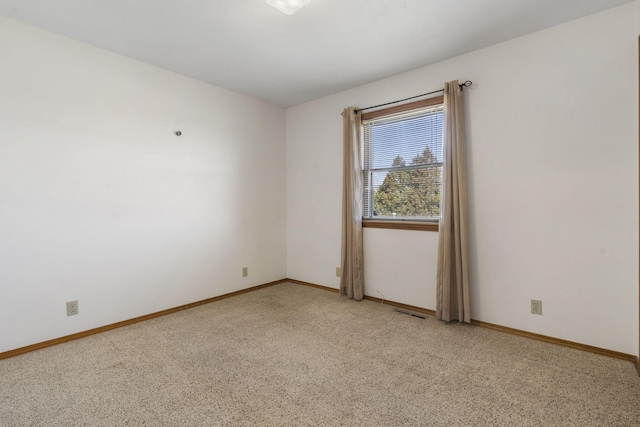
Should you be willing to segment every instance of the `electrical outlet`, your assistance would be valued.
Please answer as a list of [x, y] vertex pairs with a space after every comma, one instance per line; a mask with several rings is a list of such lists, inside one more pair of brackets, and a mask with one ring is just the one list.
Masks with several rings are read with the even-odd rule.
[[67, 312], [67, 316], [77, 315], [79, 312], [78, 303], [77, 299], [76, 301], [71, 301], [66, 303]]
[[336, 277], [341, 277], [341, 269], [340, 267], [336, 267]]
[[537, 300], [531, 299], [531, 313], [533, 314], [542, 315], [542, 302], [541, 300]]
[[242, 277], [247, 277], [248, 275], [248, 267], [243, 267], [242, 270]]

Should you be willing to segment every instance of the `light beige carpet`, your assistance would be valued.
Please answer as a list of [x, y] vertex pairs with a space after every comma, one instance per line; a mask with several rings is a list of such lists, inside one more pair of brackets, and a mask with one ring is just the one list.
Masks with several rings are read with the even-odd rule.
[[308, 426], [640, 426], [640, 382], [631, 363], [472, 326], [440, 323], [430, 316], [424, 320], [398, 313], [391, 307], [367, 301], [354, 302], [325, 291], [286, 283], [6, 360], [0, 361], [0, 426]]

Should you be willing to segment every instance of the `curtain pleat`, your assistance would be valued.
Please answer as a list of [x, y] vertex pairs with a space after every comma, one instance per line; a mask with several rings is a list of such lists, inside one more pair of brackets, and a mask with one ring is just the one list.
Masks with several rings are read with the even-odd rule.
[[457, 80], [444, 84], [444, 128], [443, 179], [444, 183], [441, 220], [439, 226], [438, 266], [437, 271], [437, 293], [436, 314], [437, 318], [446, 321], [456, 320], [467, 323], [471, 322], [469, 295], [467, 211], [466, 162], [462, 92]]
[[342, 229], [340, 294], [352, 299], [361, 300], [364, 296], [363, 235], [362, 230], [362, 199], [363, 193], [361, 125], [360, 115], [355, 113], [355, 107], [347, 107], [343, 113], [343, 142], [344, 146], [343, 167]]

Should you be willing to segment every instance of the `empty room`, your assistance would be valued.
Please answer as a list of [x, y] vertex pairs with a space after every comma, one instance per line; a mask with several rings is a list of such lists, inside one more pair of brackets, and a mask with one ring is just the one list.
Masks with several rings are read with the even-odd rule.
[[640, 426], [639, 75], [640, 0], [194, 0], [0, 0], [0, 426], [255, 426]]

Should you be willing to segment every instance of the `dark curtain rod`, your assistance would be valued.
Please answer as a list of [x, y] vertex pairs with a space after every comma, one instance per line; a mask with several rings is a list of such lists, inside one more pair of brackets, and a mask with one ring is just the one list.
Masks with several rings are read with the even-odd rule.
[[[356, 114], [362, 111], [393, 104], [421, 97], [438, 93], [444, 92], [444, 89], [440, 89], [435, 91], [403, 99], [382, 104], [354, 110]], [[472, 81], [466, 81], [459, 85], [462, 91], [464, 87], [468, 87], [472, 85]]]

